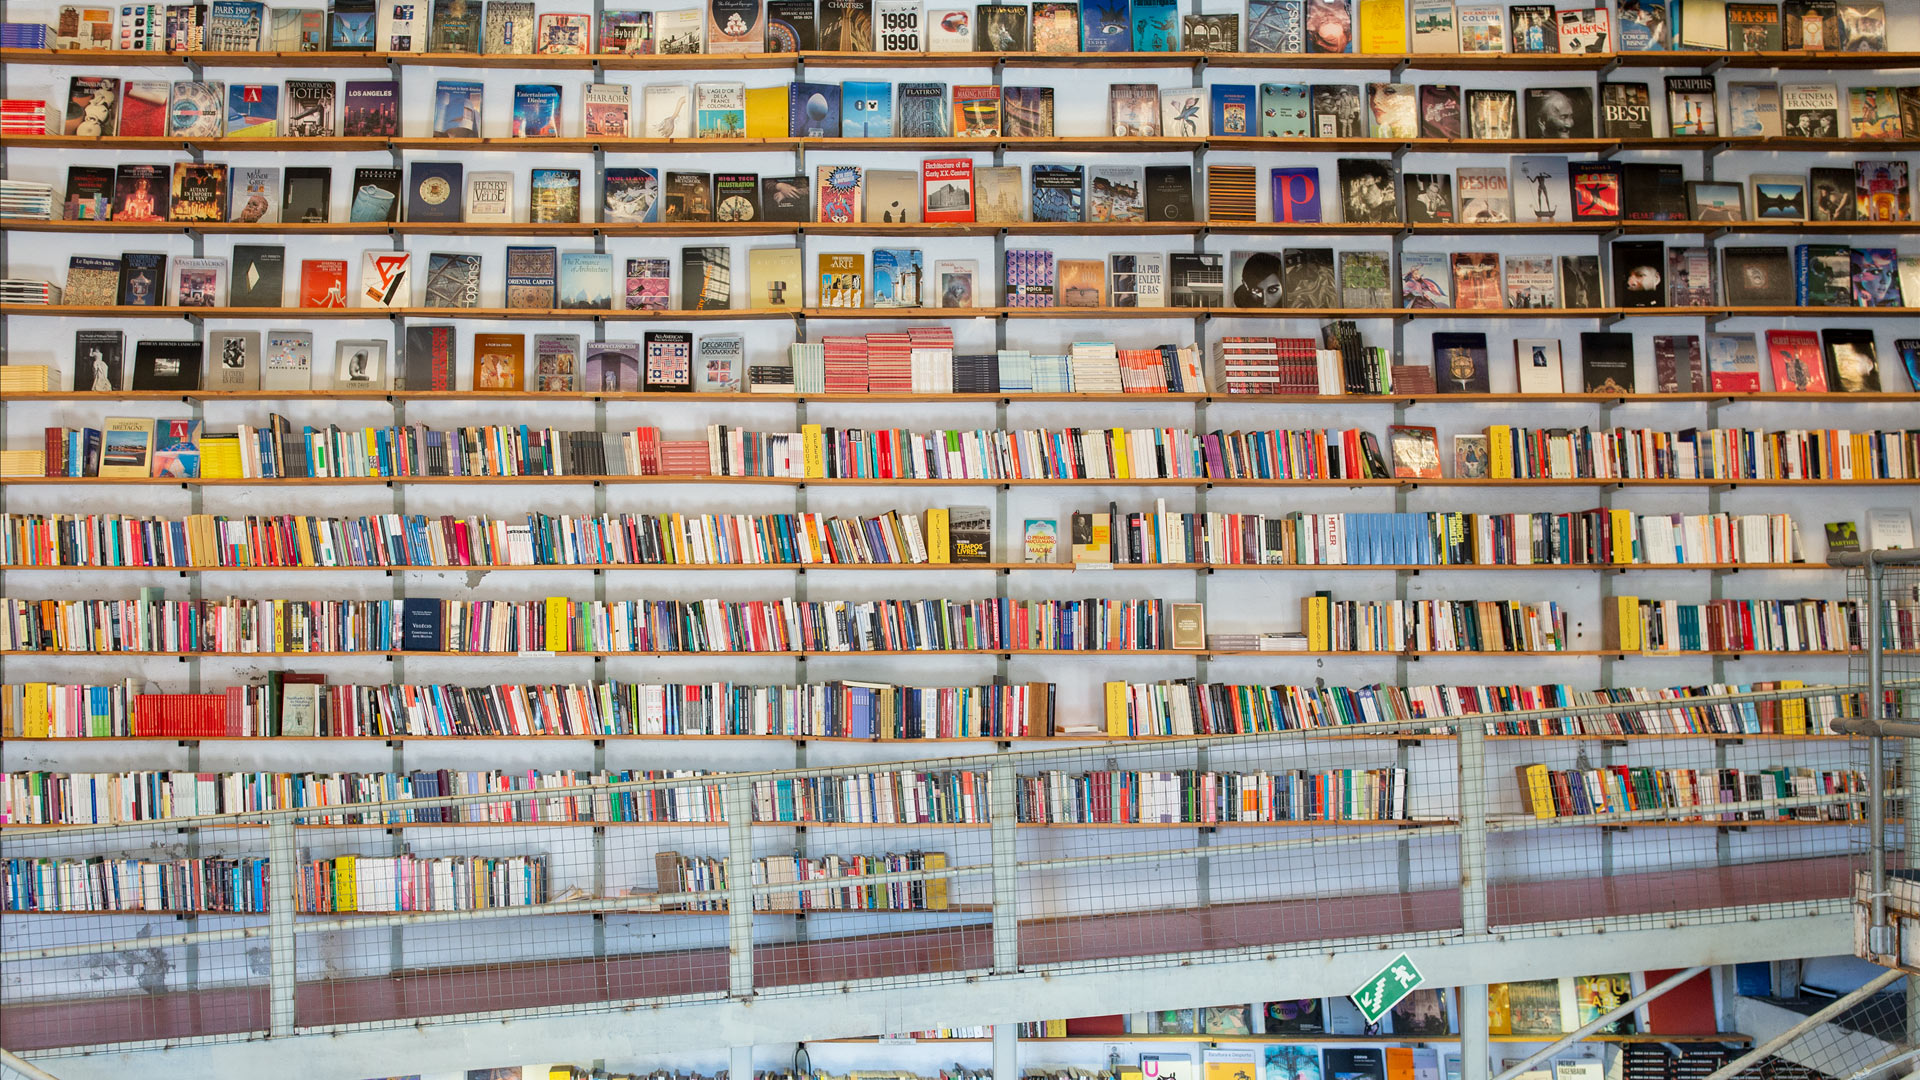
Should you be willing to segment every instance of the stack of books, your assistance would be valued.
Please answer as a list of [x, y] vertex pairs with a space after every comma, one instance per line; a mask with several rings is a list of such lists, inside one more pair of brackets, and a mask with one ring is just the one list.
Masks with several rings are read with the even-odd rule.
[[1095, 394], [1120, 394], [1123, 386], [1117, 351], [1113, 343], [1075, 342], [1070, 347], [1069, 358], [1072, 388], [1075, 392]]
[[662, 440], [661, 445], [661, 466], [663, 475], [696, 476], [708, 475], [710, 471], [710, 455], [707, 440]]
[[0, 135], [44, 135], [48, 133], [47, 106], [43, 99], [2, 99], [0, 103]]
[[1279, 393], [1280, 379], [1279, 346], [1276, 338], [1226, 337], [1215, 344], [1215, 356], [1220, 364], [1228, 395], [1269, 394]]
[[60, 302], [61, 289], [43, 280], [18, 278], [0, 278], [0, 304], [19, 304], [48, 305]]
[[11, 394], [26, 392], [46, 392], [50, 387], [49, 367], [42, 365], [10, 364], [0, 367], [0, 392]]
[[959, 393], [997, 393], [1003, 390], [1002, 375], [999, 357], [991, 354], [954, 355], [952, 365], [952, 390]]
[[1122, 349], [1117, 353], [1124, 393], [1163, 393], [1169, 390], [1165, 358], [1161, 349]]
[[1002, 349], [997, 352], [999, 389], [1003, 392], [1031, 392], [1035, 391], [1034, 361], [1031, 353], [1025, 350], [1012, 350]]
[[911, 365], [912, 341], [907, 332], [874, 332], [865, 336], [866, 376], [866, 390], [877, 393], [906, 393], [915, 391]]
[[50, 185], [14, 180], [0, 180], [0, 216], [47, 220], [51, 219], [55, 193]]
[[1072, 381], [1069, 359], [1065, 354], [1036, 354], [1032, 357], [1033, 383], [1032, 390], [1037, 393], [1067, 393], [1076, 389]]
[[[749, 392], [753, 393], [776, 394], [796, 392], [795, 369], [790, 365], [757, 365], [750, 369], [748, 377]], [[796, 349], [804, 346], [795, 345]]]
[[25, 476], [44, 476], [46, 456], [44, 449], [34, 450], [0, 450], [0, 476], [10, 477]]
[[868, 350], [866, 337], [850, 335], [830, 335], [823, 338], [824, 362], [824, 393], [865, 393], [868, 389]]
[[791, 390], [803, 393], [820, 393], [824, 391], [825, 381], [825, 350], [823, 345], [815, 343], [796, 343], [790, 349], [790, 362], [792, 366]]
[[912, 390], [917, 393], [951, 393], [955, 391], [956, 379], [956, 366], [951, 328], [943, 327], [912, 327], [907, 331], [911, 344]]

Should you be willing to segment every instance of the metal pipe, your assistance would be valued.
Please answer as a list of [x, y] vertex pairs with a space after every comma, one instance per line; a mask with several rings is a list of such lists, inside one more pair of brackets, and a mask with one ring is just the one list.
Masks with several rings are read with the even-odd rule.
[[[1869, 828], [1870, 836], [1871, 922], [1868, 931], [1869, 952], [1886, 956], [1894, 950], [1892, 929], [1888, 922], [1886, 898], [1886, 780], [1884, 735], [1877, 732], [1869, 738], [1868, 754]], [[1867, 552], [1866, 575], [1868, 616], [1864, 621], [1864, 630], [1867, 635], [1867, 679], [1866, 706], [1861, 713], [1877, 722], [1885, 721], [1882, 685], [1884, 657], [1881, 642], [1881, 601], [1884, 567]]]
[[754, 980], [753, 931], [754, 918], [750, 888], [752, 867], [751, 814], [753, 795], [750, 783], [743, 779], [729, 781], [723, 790], [724, 806], [728, 829], [728, 913], [729, 993], [736, 997], [751, 996]]
[[1807, 1032], [1812, 1030], [1905, 975], [1902, 971], [1896, 969], [1886, 971], [1855, 990], [1843, 995], [1819, 1010], [1775, 1036], [1757, 1045], [1747, 1052], [1708, 1076], [1705, 1080], [1729, 1080]]
[[1018, 971], [1019, 948], [1018, 935], [1019, 880], [1016, 785], [1012, 764], [1003, 757], [991, 765], [988, 796], [991, 829], [992, 891], [992, 969], [997, 975]]
[[1462, 725], [1458, 730], [1457, 755], [1460, 834], [1457, 857], [1462, 929], [1468, 936], [1486, 933], [1489, 921], [1489, 898], [1487, 878], [1487, 783], [1485, 757], [1484, 728], [1479, 725]]
[[29, 1080], [60, 1080], [58, 1078], [7, 1050], [0, 1049], [0, 1064], [19, 1073]]
[[1487, 1080], [1490, 1072], [1490, 1024], [1487, 986], [1483, 984], [1467, 984], [1459, 988], [1462, 1080]]
[[277, 1037], [292, 1034], [295, 1026], [297, 983], [297, 937], [295, 931], [295, 884], [299, 871], [292, 824], [290, 820], [279, 820], [272, 825], [269, 835], [269, 1001], [270, 1035]]
[[1549, 1058], [1561, 1050], [1595, 1033], [1615, 1020], [1709, 969], [1703, 965], [1689, 968], [1634, 996], [1580, 1028], [1561, 1037], [1510, 1066], [1498, 1076], [1495, 1080], [1514, 1080], [1536, 1063]]

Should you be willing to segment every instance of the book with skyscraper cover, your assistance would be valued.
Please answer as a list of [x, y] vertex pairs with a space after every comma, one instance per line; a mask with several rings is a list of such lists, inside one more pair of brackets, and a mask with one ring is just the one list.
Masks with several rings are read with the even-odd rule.
[[288, 137], [302, 138], [331, 136], [336, 133], [335, 110], [336, 89], [333, 80], [288, 80], [285, 86], [286, 109], [283, 126]]
[[428, 47], [430, 53], [478, 54], [481, 50], [482, 0], [432, 0]]
[[926, 138], [943, 137], [948, 134], [947, 122], [946, 87], [944, 83], [903, 83], [899, 85], [898, 122], [900, 136], [907, 138]]
[[1002, 87], [1002, 135], [1011, 138], [1045, 138], [1054, 136], [1054, 87]]

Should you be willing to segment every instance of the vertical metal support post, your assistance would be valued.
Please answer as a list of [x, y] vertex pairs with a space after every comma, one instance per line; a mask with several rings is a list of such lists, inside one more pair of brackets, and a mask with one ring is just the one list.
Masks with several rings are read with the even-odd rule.
[[[1203, 853], [1196, 856], [1196, 884], [1195, 907], [1204, 908], [1211, 906], [1211, 857]], [[1204, 775], [1211, 767], [1206, 743], [1198, 743], [1195, 748], [1194, 767], [1197, 775]], [[1202, 851], [1209, 847], [1214, 835], [1213, 829], [1205, 824], [1196, 828], [1195, 847]], [[1204, 686], [1206, 679], [1202, 677], [1197, 681]]]
[[[1459, 820], [1460, 824], [1458, 860], [1462, 929], [1467, 936], [1485, 934], [1488, 928], [1488, 907], [1486, 811], [1485, 730], [1481, 723], [1462, 723], [1457, 730]], [[1485, 1012], [1483, 987], [1480, 1015], [1484, 1033]], [[1472, 1010], [1463, 1005], [1463, 1010], [1470, 1018]]]
[[751, 819], [752, 793], [749, 780], [740, 779], [727, 782], [723, 790], [724, 808], [728, 828], [727, 889], [728, 918], [729, 994], [735, 997], [750, 996], [753, 990], [753, 916]]
[[269, 920], [269, 1034], [275, 1037], [292, 1035], [295, 1024], [297, 973], [295, 922], [295, 886], [298, 870], [292, 817], [279, 817], [270, 822], [268, 836]]
[[731, 1047], [729, 1051], [729, 1061], [728, 1080], [752, 1080], [754, 1073], [754, 1047], [749, 1045]]
[[1018, 859], [1016, 822], [1017, 810], [1015, 777], [1011, 763], [1001, 758], [990, 765], [989, 812], [990, 816], [992, 907], [992, 953], [994, 974], [1015, 973], [1019, 968], [1017, 863]]
[[[1877, 953], [1892, 952], [1892, 934], [1887, 919], [1886, 896], [1886, 799], [1885, 740], [1877, 731], [1868, 739], [1870, 865], [1871, 922], [1868, 932], [1870, 950]], [[1867, 641], [1866, 718], [1875, 725], [1886, 718], [1883, 703], [1883, 653], [1880, 623], [1884, 567], [1874, 559], [1876, 552], [1868, 551], [1865, 560], [1867, 618], [1863, 620]]]
[[1488, 987], [1482, 983], [1460, 987], [1461, 1080], [1487, 1080], [1490, 1073], [1490, 1048], [1488, 1002]]
[[992, 1080], [1018, 1080], [1020, 1073], [1019, 1062], [1018, 1025], [1013, 1023], [995, 1024], [992, 1029]]

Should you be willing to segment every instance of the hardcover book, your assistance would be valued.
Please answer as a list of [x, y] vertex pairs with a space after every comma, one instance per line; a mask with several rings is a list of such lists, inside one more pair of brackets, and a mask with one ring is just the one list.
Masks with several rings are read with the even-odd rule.
[[63, 220], [108, 221], [112, 215], [116, 172], [111, 167], [74, 165], [69, 167], [66, 194], [63, 204]]
[[730, 249], [724, 246], [714, 247], [691, 247], [683, 249], [681, 268], [682, 307], [692, 310], [725, 310], [731, 307]]
[[974, 220], [973, 164], [970, 158], [944, 158], [925, 160], [922, 166], [922, 189], [925, 220], [929, 222], [970, 222]]
[[465, 219], [469, 222], [509, 222], [513, 221], [514, 177], [512, 172], [485, 171], [472, 173], [468, 178]]
[[410, 275], [411, 254], [407, 252], [370, 250], [363, 253], [360, 277], [359, 306], [384, 308], [409, 306], [412, 298]]
[[462, 162], [415, 162], [410, 165], [405, 220], [413, 222], [458, 222], [462, 220], [462, 199], [465, 188]]
[[1340, 84], [1314, 84], [1310, 89], [1310, 96], [1314, 136], [1322, 138], [1358, 138], [1364, 135], [1360, 90], [1359, 86]]
[[1096, 165], [1091, 167], [1088, 183], [1088, 204], [1091, 222], [1138, 222], [1146, 220], [1144, 193], [1144, 170], [1137, 166]]
[[281, 308], [284, 301], [285, 247], [278, 245], [236, 245], [232, 250], [234, 277], [229, 292], [229, 307]]
[[748, 251], [748, 307], [762, 309], [795, 308], [804, 305], [804, 283], [801, 251], [795, 247], [753, 248]]
[[533, 52], [537, 25], [534, 4], [525, 0], [486, 0], [484, 19], [484, 52], [489, 55], [510, 54], [529, 54]]
[[1002, 134], [1011, 138], [1051, 138], [1054, 134], [1054, 90], [1050, 87], [1004, 87], [1002, 91]]
[[231, 138], [269, 138], [278, 136], [279, 98], [280, 89], [277, 85], [248, 83], [228, 85], [228, 102], [226, 122], [227, 135]]
[[1031, 169], [1032, 186], [1029, 203], [1033, 220], [1068, 223], [1084, 221], [1084, 165], [1035, 164]]
[[347, 308], [347, 263], [343, 260], [322, 259], [318, 260], [303, 260], [301, 265], [300, 308]]
[[842, 52], [874, 52], [874, 37], [872, 0], [819, 0], [819, 46], [823, 51]]
[[281, 216], [283, 221], [292, 222], [319, 223], [330, 220], [331, 202], [331, 168], [326, 166], [286, 166]]
[[1490, 392], [1490, 372], [1486, 334], [1477, 332], [1435, 332], [1432, 337], [1433, 370], [1436, 389], [1443, 393], [1473, 393], [1482, 394]]
[[[1776, 330], [1765, 331], [1768, 360], [1772, 374], [1775, 393], [1828, 393], [1829, 387], [1826, 368], [1822, 360], [1819, 336], [1814, 331]], [[1757, 361], [1751, 374], [1751, 386], [1728, 387], [1756, 393], [1760, 388]], [[1716, 370], [1714, 389], [1721, 389], [1719, 374]], [[1752, 335], [1740, 335], [1751, 348]]]
[[[1080, 4], [1058, 0], [1036, 0], [1031, 6], [1030, 39], [1032, 51], [1052, 54], [1081, 52]], [[1234, 46], [1228, 50], [1237, 49], [1237, 32]]]
[[1632, 333], [1603, 331], [1599, 332], [1581, 331], [1582, 369], [1582, 391], [1586, 393], [1631, 394], [1635, 391], [1635, 369], [1633, 351], [1633, 337]]
[[1729, 134], [1734, 137], [1770, 137], [1782, 134], [1782, 116], [1780, 94], [1777, 84], [1765, 83], [1737, 82], [1728, 84]]
[[767, 17], [766, 52], [794, 53], [814, 50], [817, 46], [814, 0], [767, 0]]
[[217, 82], [184, 81], [173, 83], [167, 112], [168, 122], [167, 134], [173, 138], [193, 139], [216, 138], [224, 135], [224, 84]]
[[525, 341], [523, 335], [510, 333], [475, 333], [474, 338], [474, 363], [473, 390], [484, 391], [517, 392], [522, 389], [525, 369]]
[[639, 342], [594, 342], [585, 344], [584, 385], [586, 389], [613, 392], [640, 392], [643, 387], [641, 373], [641, 346]]
[[630, 136], [631, 97], [630, 88], [619, 84], [589, 84], [583, 88], [582, 102], [583, 118], [582, 134], [586, 137], [600, 136], [625, 138]]
[[1784, 247], [1728, 247], [1721, 250], [1722, 274], [1727, 303], [1732, 306], [1754, 306], [1777, 307], [1791, 305], [1794, 294], [1794, 282], [1787, 251]]
[[188, 222], [224, 222], [227, 202], [227, 165], [220, 163], [174, 162], [168, 220]]
[[1194, 221], [1194, 187], [1191, 165], [1149, 165], [1144, 168], [1145, 210], [1148, 219], [1156, 221]]
[[1601, 107], [1602, 133], [1606, 138], [1629, 139], [1650, 139], [1653, 135], [1649, 87], [1644, 83], [1603, 82], [1601, 86]]
[[416, 392], [453, 390], [456, 365], [456, 351], [455, 328], [450, 325], [409, 325], [407, 329], [401, 369], [396, 380], [396, 389]]
[[1836, 393], [1879, 393], [1881, 388], [1874, 331], [1862, 328], [1826, 327], [1820, 331], [1829, 384]]
[[223, 258], [193, 258], [184, 257], [170, 260], [175, 280], [174, 304], [181, 307], [226, 307], [225, 287], [228, 269], [228, 260]]
[[288, 136], [300, 138], [333, 136], [336, 132], [335, 115], [335, 84], [329, 80], [288, 80], [286, 84], [286, 116], [284, 125]]
[[1668, 108], [1669, 134], [1675, 136], [1709, 136], [1718, 134], [1718, 126], [1715, 81], [1711, 76], [1666, 76], [1666, 88]]
[[[653, 12], [649, 11], [606, 11], [601, 16], [600, 53], [615, 55], [651, 54], [654, 50]], [[801, 0], [807, 7], [811, 12], [811, 0]], [[775, 4], [791, 0], [774, 0]]]
[[841, 137], [892, 137], [892, 88], [889, 82], [848, 81], [842, 84], [840, 96]]
[[865, 257], [857, 254], [843, 254], [821, 253], [818, 258], [818, 306], [834, 308], [857, 308], [865, 306]]
[[511, 133], [514, 138], [557, 138], [562, 134], [560, 125], [561, 93], [559, 86], [552, 84], [521, 84], [515, 86]]
[[576, 223], [580, 221], [581, 201], [580, 195], [581, 169], [531, 169], [530, 188], [529, 221], [533, 223]]
[[355, 169], [348, 220], [352, 222], [397, 222], [402, 182], [400, 170], [395, 168], [361, 167]]
[[1471, 89], [1465, 93], [1465, 108], [1469, 137], [1481, 140], [1503, 140], [1518, 138], [1518, 98], [1513, 90], [1498, 90]]
[[914, 308], [922, 305], [922, 282], [924, 271], [922, 252], [918, 249], [876, 248], [873, 253], [872, 306], [892, 308]]
[[861, 221], [862, 194], [863, 190], [862, 172], [859, 166], [845, 165], [823, 165], [816, 167], [816, 204], [818, 221], [830, 223], [848, 223]]
[[505, 249], [506, 267], [506, 307], [516, 309], [550, 309], [556, 307], [558, 261], [556, 248], [548, 246], [510, 246]]
[[580, 339], [577, 334], [534, 334], [534, 369], [532, 389], [544, 393], [566, 393], [578, 390], [581, 371]]
[[760, 53], [766, 51], [766, 20], [760, 0], [707, 0], [706, 52], [720, 54]]
[[473, 308], [478, 306], [480, 291], [481, 255], [469, 253], [435, 253], [428, 254], [426, 275], [422, 298], [423, 306], [434, 308]]
[[1109, 88], [1109, 133], [1118, 137], [1152, 137], [1161, 134], [1159, 86], [1151, 84], [1112, 84]]
[[1701, 388], [1700, 380], [1704, 372], [1700, 338], [1694, 335], [1653, 335], [1656, 380], [1655, 391], [1659, 393], [1692, 393]]
[[1451, 289], [1452, 273], [1448, 256], [1440, 253], [1407, 252], [1401, 256], [1401, 305], [1406, 308], [1423, 309], [1443, 309], [1452, 307]]
[[691, 333], [679, 331], [649, 331], [643, 334], [642, 357], [643, 388], [646, 392], [690, 393], [693, 389], [693, 342]]
[[1475, 310], [1497, 310], [1504, 306], [1501, 288], [1499, 256], [1489, 252], [1454, 252], [1451, 257], [1454, 299], [1456, 308]]
[[392, 81], [363, 82], [351, 81], [345, 83], [342, 99], [342, 134], [349, 137], [393, 137], [398, 135], [399, 106], [397, 84]]
[[1260, 84], [1259, 134], [1266, 137], [1305, 138], [1312, 136], [1312, 117], [1309, 86], [1299, 83]]
[[889, 169], [868, 169], [865, 175], [862, 196], [862, 219], [868, 222], [892, 224], [915, 223], [921, 221], [922, 179], [912, 171]]
[[1591, 88], [1571, 86], [1567, 87], [1527, 87], [1522, 95], [1526, 137], [1536, 139], [1589, 139], [1594, 137], [1594, 112]]
[[433, 107], [432, 136], [436, 138], [478, 138], [482, 133], [482, 109], [484, 86], [481, 82], [466, 80], [440, 80], [437, 84]]
[[702, 82], [694, 85], [695, 137], [703, 139], [736, 139], [745, 137], [745, 90], [743, 84], [730, 82]]
[[704, 172], [668, 172], [664, 179], [664, 207], [661, 220], [669, 222], [713, 221], [711, 182], [711, 175]]
[[625, 307], [630, 310], [668, 310], [671, 305], [671, 260], [663, 258], [627, 258], [625, 265]]
[[655, 51], [662, 54], [700, 54], [703, 50], [703, 33], [706, 17], [702, 8], [675, 9], [654, 12]]
[[957, 136], [993, 138], [1001, 135], [1001, 99], [1000, 86], [954, 86], [952, 90], [953, 134]]

